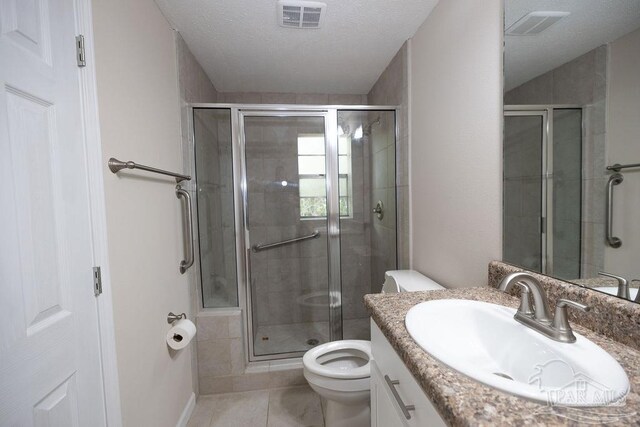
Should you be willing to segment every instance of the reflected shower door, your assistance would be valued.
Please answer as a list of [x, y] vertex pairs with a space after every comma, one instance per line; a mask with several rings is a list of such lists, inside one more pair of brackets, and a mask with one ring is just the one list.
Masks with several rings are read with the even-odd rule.
[[[246, 227], [251, 309], [250, 317], [253, 334], [249, 341], [254, 359], [267, 358], [271, 355], [294, 356], [330, 339], [328, 228], [326, 122], [324, 113], [289, 113], [247, 112], [240, 115], [241, 132], [244, 136]], [[332, 305], [339, 307], [339, 301]]]
[[546, 196], [544, 192], [543, 175], [546, 166], [544, 162], [545, 155], [544, 150], [546, 134], [544, 126], [546, 122], [546, 113], [538, 112], [513, 111], [504, 113], [504, 132], [503, 219], [503, 260], [536, 271], [544, 272], [546, 267], [546, 237], [543, 214], [546, 209]]
[[[553, 270], [546, 273], [562, 278], [571, 280], [581, 277], [582, 209], [582, 108], [558, 108], [552, 110], [553, 132], [552, 150], [553, 160], [553, 183], [552, 188], [553, 198], [552, 209], [553, 223], [550, 235], [553, 242], [552, 264]], [[585, 254], [598, 253], [593, 248], [602, 247], [601, 241], [590, 237], [585, 243]], [[597, 241], [597, 245], [592, 244]], [[586, 245], [591, 244], [591, 248]]]

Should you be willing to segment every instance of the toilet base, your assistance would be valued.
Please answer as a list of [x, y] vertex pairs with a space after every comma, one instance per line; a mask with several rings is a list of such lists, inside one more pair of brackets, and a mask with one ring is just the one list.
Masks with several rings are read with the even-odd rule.
[[339, 402], [326, 399], [323, 398], [323, 407], [326, 427], [370, 427], [370, 407], [369, 402], [353, 405], [355, 404], [346, 405]]

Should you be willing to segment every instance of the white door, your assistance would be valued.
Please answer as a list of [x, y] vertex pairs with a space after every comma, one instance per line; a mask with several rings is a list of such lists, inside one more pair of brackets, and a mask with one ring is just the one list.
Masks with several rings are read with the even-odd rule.
[[75, 55], [75, 35], [74, 0], [0, 0], [0, 398], [0, 426], [97, 426], [106, 425], [96, 301], [92, 288], [92, 244], [86, 163], [82, 131], [79, 76]]

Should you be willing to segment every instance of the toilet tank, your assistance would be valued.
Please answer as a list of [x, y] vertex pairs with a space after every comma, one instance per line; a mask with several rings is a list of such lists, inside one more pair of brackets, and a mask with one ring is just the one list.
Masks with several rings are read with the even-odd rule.
[[431, 279], [414, 270], [394, 270], [385, 272], [385, 280], [382, 287], [382, 293], [388, 293], [407, 292], [433, 290], [441, 290], [445, 288]]

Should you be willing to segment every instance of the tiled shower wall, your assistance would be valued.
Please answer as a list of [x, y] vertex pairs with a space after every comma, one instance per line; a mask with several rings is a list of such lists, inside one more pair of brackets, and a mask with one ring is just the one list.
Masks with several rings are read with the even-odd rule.
[[[370, 105], [389, 105], [398, 106], [396, 152], [395, 159], [395, 172], [397, 200], [397, 248], [398, 268], [403, 269], [409, 268], [410, 262], [409, 183], [408, 167], [409, 143], [408, 110], [408, 42], [405, 42], [376, 82], [367, 96], [368, 101]], [[383, 233], [376, 233], [372, 238], [372, 246], [381, 247], [386, 244]], [[375, 276], [372, 280], [372, 292], [378, 292], [382, 282], [379, 276], [379, 272], [375, 272]]]
[[246, 391], [306, 384], [300, 364], [294, 365], [275, 362], [263, 362], [259, 368], [246, 369], [245, 340], [243, 336], [242, 312], [239, 308], [230, 310], [201, 312], [197, 319], [197, 348], [199, 383], [199, 393], [208, 394]]
[[[342, 268], [341, 275], [343, 285], [342, 296], [343, 334], [344, 339], [369, 339], [368, 328], [358, 327], [358, 322], [366, 322], [368, 317], [363, 304], [363, 295], [369, 293], [371, 288], [371, 267], [373, 252], [371, 246], [371, 196], [370, 192], [371, 184], [371, 137], [365, 134], [362, 140], [351, 139], [351, 159], [352, 199], [353, 203], [351, 216], [340, 218], [340, 252]], [[338, 115], [338, 122], [351, 123], [352, 128], [357, 123], [370, 123], [371, 113], [359, 111], [340, 111]]]
[[506, 93], [504, 99], [505, 105], [576, 104], [584, 106], [584, 129], [582, 163], [582, 219], [581, 224], [582, 234], [581, 277], [595, 277], [604, 267], [605, 206], [605, 190], [607, 179], [605, 168], [606, 106], [606, 77], [608, 46], [601, 46], [555, 69], [537, 77]]
[[370, 184], [371, 200], [370, 205], [373, 209], [379, 201], [383, 203], [383, 218], [379, 219], [370, 209], [368, 213], [371, 223], [371, 287], [370, 292], [379, 292], [384, 281], [385, 271], [396, 269], [396, 249], [397, 239], [396, 216], [396, 155], [395, 122], [393, 113], [371, 112], [369, 116], [369, 123], [379, 119], [379, 123], [372, 125], [369, 138], [371, 154], [371, 175]]

